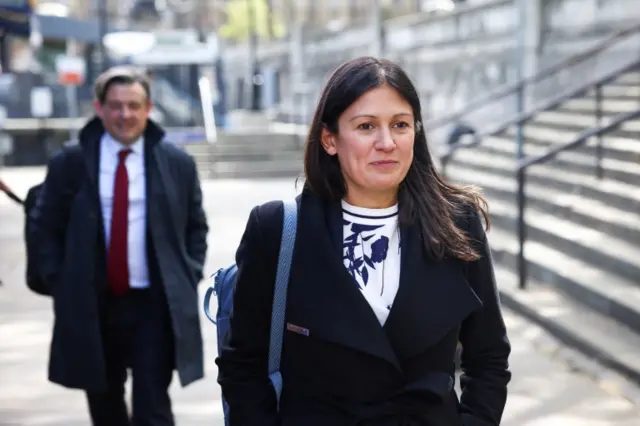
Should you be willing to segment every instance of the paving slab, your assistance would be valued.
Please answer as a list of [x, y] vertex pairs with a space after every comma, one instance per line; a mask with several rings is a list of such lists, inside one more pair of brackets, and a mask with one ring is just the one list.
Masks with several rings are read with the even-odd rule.
[[[0, 195], [0, 278], [4, 283], [0, 288], [0, 426], [87, 426], [89, 422], [83, 393], [56, 386], [46, 380], [47, 359], [52, 320], [50, 300], [30, 293], [24, 284], [24, 249], [22, 239], [23, 217], [19, 208]], [[512, 382], [503, 426], [637, 426], [640, 412], [636, 406], [593, 380], [588, 375], [556, 356], [544, 334], [541, 329], [509, 311], [505, 311], [513, 347], [511, 361], [514, 378]], [[296, 192], [295, 178], [266, 180], [231, 180], [207, 181], [203, 183], [204, 198], [211, 228], [209, 253], [206, 269], [209, 274], [233, 261], [234, 252], [243, 231], [250, 209], [261, 202], [293, 196]], [[215, 379], [216, 332], [203, 318], [207, 377], [183, 390], [174, 379], [172, 393], [178, 426], [222, 426], [220, 391]], [[19, 193], [41, 180], [44, 173], [41, 168], [0, 169], [0, 177]]]

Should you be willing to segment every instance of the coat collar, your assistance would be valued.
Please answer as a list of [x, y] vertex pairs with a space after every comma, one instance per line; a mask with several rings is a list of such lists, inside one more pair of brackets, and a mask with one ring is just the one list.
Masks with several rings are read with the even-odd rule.
[[308, 329], [315, 336], [384, 359], [401, 370], [402, 362], [424, 351], [438, 342], [480, 306], [480, 301], [466, 281], [462, 262], [450, 259], [439, 261], [430, 260], [424, 253], [418, 229], [412, 226], [401, 229], [401, 272], [399, 289], [388, 319], [383, 328], [343, 264], [342, 245], [342, 212], [339, 202], [326, 202], [306, 190], [301, 197], [299, 225], [289, 298], [295, 302], [288, 305], [287, 317], [290, 322]]
[[[93, 186], [97, 188], [97, 178], [99, 163], [100, 142], [105, 132], [105, 129], [101, 119], [96, 116], [87, 122], [87, 124], [80, 130], [79, 135], [78, 142], [82, 149], [89, 178]], [[150, 155], [158, 144], [164, 139], [165, 133], [163, 129], [152, 120], [148, 120], [147, 125], [143, 133], [144, 151], [145, 158], [147, 162], [150, 160]]]

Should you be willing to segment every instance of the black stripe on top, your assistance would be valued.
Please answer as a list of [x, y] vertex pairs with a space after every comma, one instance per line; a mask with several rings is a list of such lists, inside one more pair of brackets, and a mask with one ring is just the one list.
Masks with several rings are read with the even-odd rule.
[[346, 209], [342, 209], [344, 213], [346, 213], [352, 216], [367, 219], [386, 219], [391, 218], [398, 215], [397, 211], [391, 214], [380, 216], [361, 215], [361, 214], [354, 213]]

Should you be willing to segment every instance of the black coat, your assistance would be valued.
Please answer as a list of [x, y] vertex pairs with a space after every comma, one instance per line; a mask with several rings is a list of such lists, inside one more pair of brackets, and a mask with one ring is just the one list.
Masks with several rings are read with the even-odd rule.
[[[104, 235], [98, 185], [99, 146], [104, 129], [99, 119], [93, 119], [80, 131], [79, 144], [65, 147], [50, 160], [42, 192], [32, 214], [40, 247], [38, 251], [38, 266], [43, 277], [52, 288], [55, 318], [50, 356], [49, 379], [63, 386], [94, 391], [106, 390], [105, 364], [101, 329], [102, 303], [107, 292]], [[163, 142], [164, 132], [150, 120], [144, 133], [147, 191], [147, 227], [158, 264], [159, 273], [168, 301], [175, 341], [176, 366], [183, 386], [203, 377], [203, 354], [197, 286], [202, 277], [207, 245], [206, 239], [208, 228], [202, 205], [202, 195], [195, 163], [188, 154], [169, 143]], [[80, 185], [69, 185], [70, 174]]]
[[[299, 222], [288, 295], [286, 322], [298, 327], [286, 327], [281, 368], [284, 384], [279, 415], [276, 411], [275, 395], [267, 376], [268, 343], [273, 289], [282, 221], [281, 203], [269, 203], [253, 209], [237, 252], [238, 271], [230, 329], [217, 362], [223, 394], [230, 407], [231, 426], [401, 426], [495, 426], [499, 424], [507, 397], [509, 343], [499, 304], [489, 247], [478, 215], [471, 212], [459, 221], [476, 241], [482, 259], [469, 263], [450, 258], [440, 261], [431, 260], [426, 256], [416, 228], [401, 229], [402, 255], [400, 286], [388, 319], [383, 328], [342, 263], [342, 219], [340, 203], [326, 203], [305, 191], [300, 198]], [[454, 357], [459, 339], [464, 347], [462, 358], [462, 394], [459, 403], [454, 388]], [[294, 331], [307, 329], [308, 333]]]

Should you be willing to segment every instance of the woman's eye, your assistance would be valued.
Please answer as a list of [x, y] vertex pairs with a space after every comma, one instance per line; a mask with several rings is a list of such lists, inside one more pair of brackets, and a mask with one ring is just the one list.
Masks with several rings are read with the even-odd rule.
[[371, 130], [373, 129], [373, 125], [369, 123], [363, 123], [358, 126], [358, 129], [363, 130]]
[[409, 124], [405, 122], [397, 122], [394, 127], [401, 128], [401, 129], [405, 129], [409, 127]]

